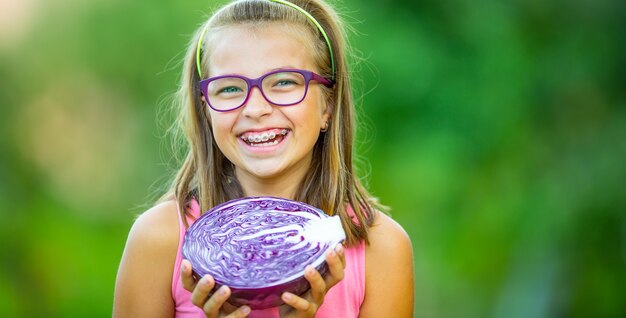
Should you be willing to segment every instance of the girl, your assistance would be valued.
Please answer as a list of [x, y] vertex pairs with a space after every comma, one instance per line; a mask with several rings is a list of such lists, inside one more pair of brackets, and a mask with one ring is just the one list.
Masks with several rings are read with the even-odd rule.
[[[403, 229], [380, 210], [384, 209], [364, 188], [355, 174], [352, 161], [355, 110], [346, 58], [346, 44], [341, 23], [333, 9], [320, 0], [241, 0], [230, 3], [219, 10], [199, 29], [191, 43], [185, 60], [183, 80], [179, 95], [181, 103], [181, 124], [189, 144], [187, 156], [169, 191], [157, 205], [141, 215], [131, 229], [117, 277], [114, 305], [115, 317], [411, 317], [413, 309], [413, 267], [411, 243]], [[252, 311], [247, 305], [235, 308], [226, 301], [230, 294], [229, 288], [224, 286], [209, 296], [214, 284], [213, 278], [208, 275], [196, 282], [192, 277], [191, 263], [181, 259], [182, 239], [186, 229], [202, 212], [231, 198], [268, 195], [301, 201], [319, 207], [328, 214], [340, 216], [347, 235], [345, 248], [340, 245], [328, 251], [325, 257], [331, 271], [324, 278], [310, 266], [304, 272], [312, 288], [304, 295], [282, 294], [283, 306]]]

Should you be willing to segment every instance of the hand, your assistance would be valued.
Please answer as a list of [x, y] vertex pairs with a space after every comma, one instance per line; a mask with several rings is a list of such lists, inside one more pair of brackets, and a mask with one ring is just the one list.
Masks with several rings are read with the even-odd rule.
[[206, 275], [197, 282], [192, 275], [192, 267], [190, 261], [183, 260], [181, 264], [181, 279], [184, 288], [192, 293], [191, 300], [192, 304], [202, 309], [208, 318], [234, 318], [247, 317], [251, 310], [248, 306], [243, 306], [238, 308], [226, 302], [231, 292], [227, 286], [222, 286], [209, 297], [211, 291], [215, 285], [215, 281], [210, 275]]
[[329, 272], [324, 279], [319, 272], [309, 265], [305, 270], [305, 277], [311, 285], [311, 289], [300, 297], [288, 292], [283, 293], [281, 297], [286, 304], [280, 308], [280, 316], [286, 318], [307, 318], [314, 317], [317, 311], [322, 304], [328, 290], [339, 282], [344, 278], [345, 260], [344, 250], [342, 244], [338, 244], [335, 248], [328, 251], [325, 258], [329, 268]]

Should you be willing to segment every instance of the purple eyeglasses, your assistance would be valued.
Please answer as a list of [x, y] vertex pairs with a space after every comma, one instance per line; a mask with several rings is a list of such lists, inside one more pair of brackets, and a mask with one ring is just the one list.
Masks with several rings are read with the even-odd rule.
[[199, 87], [209, 106], [214, 110], [220, 112], [225, 112], [234, 110], [244, 105], [248, 101], [252, 88], [257, 87], [263, 96], [269, 103], [279, 106], [288, 106], [300, 103], [305, 97], [307, 93], [310, 80], [314, 80], [322, 84], [327, 87], [331, 87], [335, 84], [330, 80], [325, 78], [313, 72], [299, 69], [282, 69], [270, 72], [256, 79], [252, 79], [239, 75], [226, 75], [213, 77], [199, 81]]

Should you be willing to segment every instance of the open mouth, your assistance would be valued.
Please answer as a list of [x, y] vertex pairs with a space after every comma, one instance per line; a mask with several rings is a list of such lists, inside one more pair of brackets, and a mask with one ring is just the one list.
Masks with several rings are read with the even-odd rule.
[[260, 147], [276, 145], [283, 140], [285, 136], [289, 133], [289, 129], [272, 129], [267, 131], [259, 132], [247, 132], [238, 137], [243, 141], [250, 146], [256, 147]]

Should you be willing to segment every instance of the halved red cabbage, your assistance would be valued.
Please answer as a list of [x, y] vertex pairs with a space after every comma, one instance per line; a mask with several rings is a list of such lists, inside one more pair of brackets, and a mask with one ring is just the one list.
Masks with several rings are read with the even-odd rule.
[[214, 291], [222, 285], [229, 286], [232, 292], [228, 302], [236, 306], [247, 305], [254, 309], [274, 307], [283, 304], [280, 297], [283, 292], [288, 291], [298, 295], [305, 293], [310, 287], [308, 282], [304, 277], [304, 270], [307, 265], [313, 265], [323, 276], [329, 271], [325, 259], [325, 251], [346, 239], [339, 216], [330, 217], [320, 210], [304, 203], [275, 197], [249, 197], [229, 201], [215, 207], [203, 215], [187, 230], [182, 249], [183, 257], [191, 262], [194, 274], [198, 278], [208, 274], [214, 277], [216, 284]]

